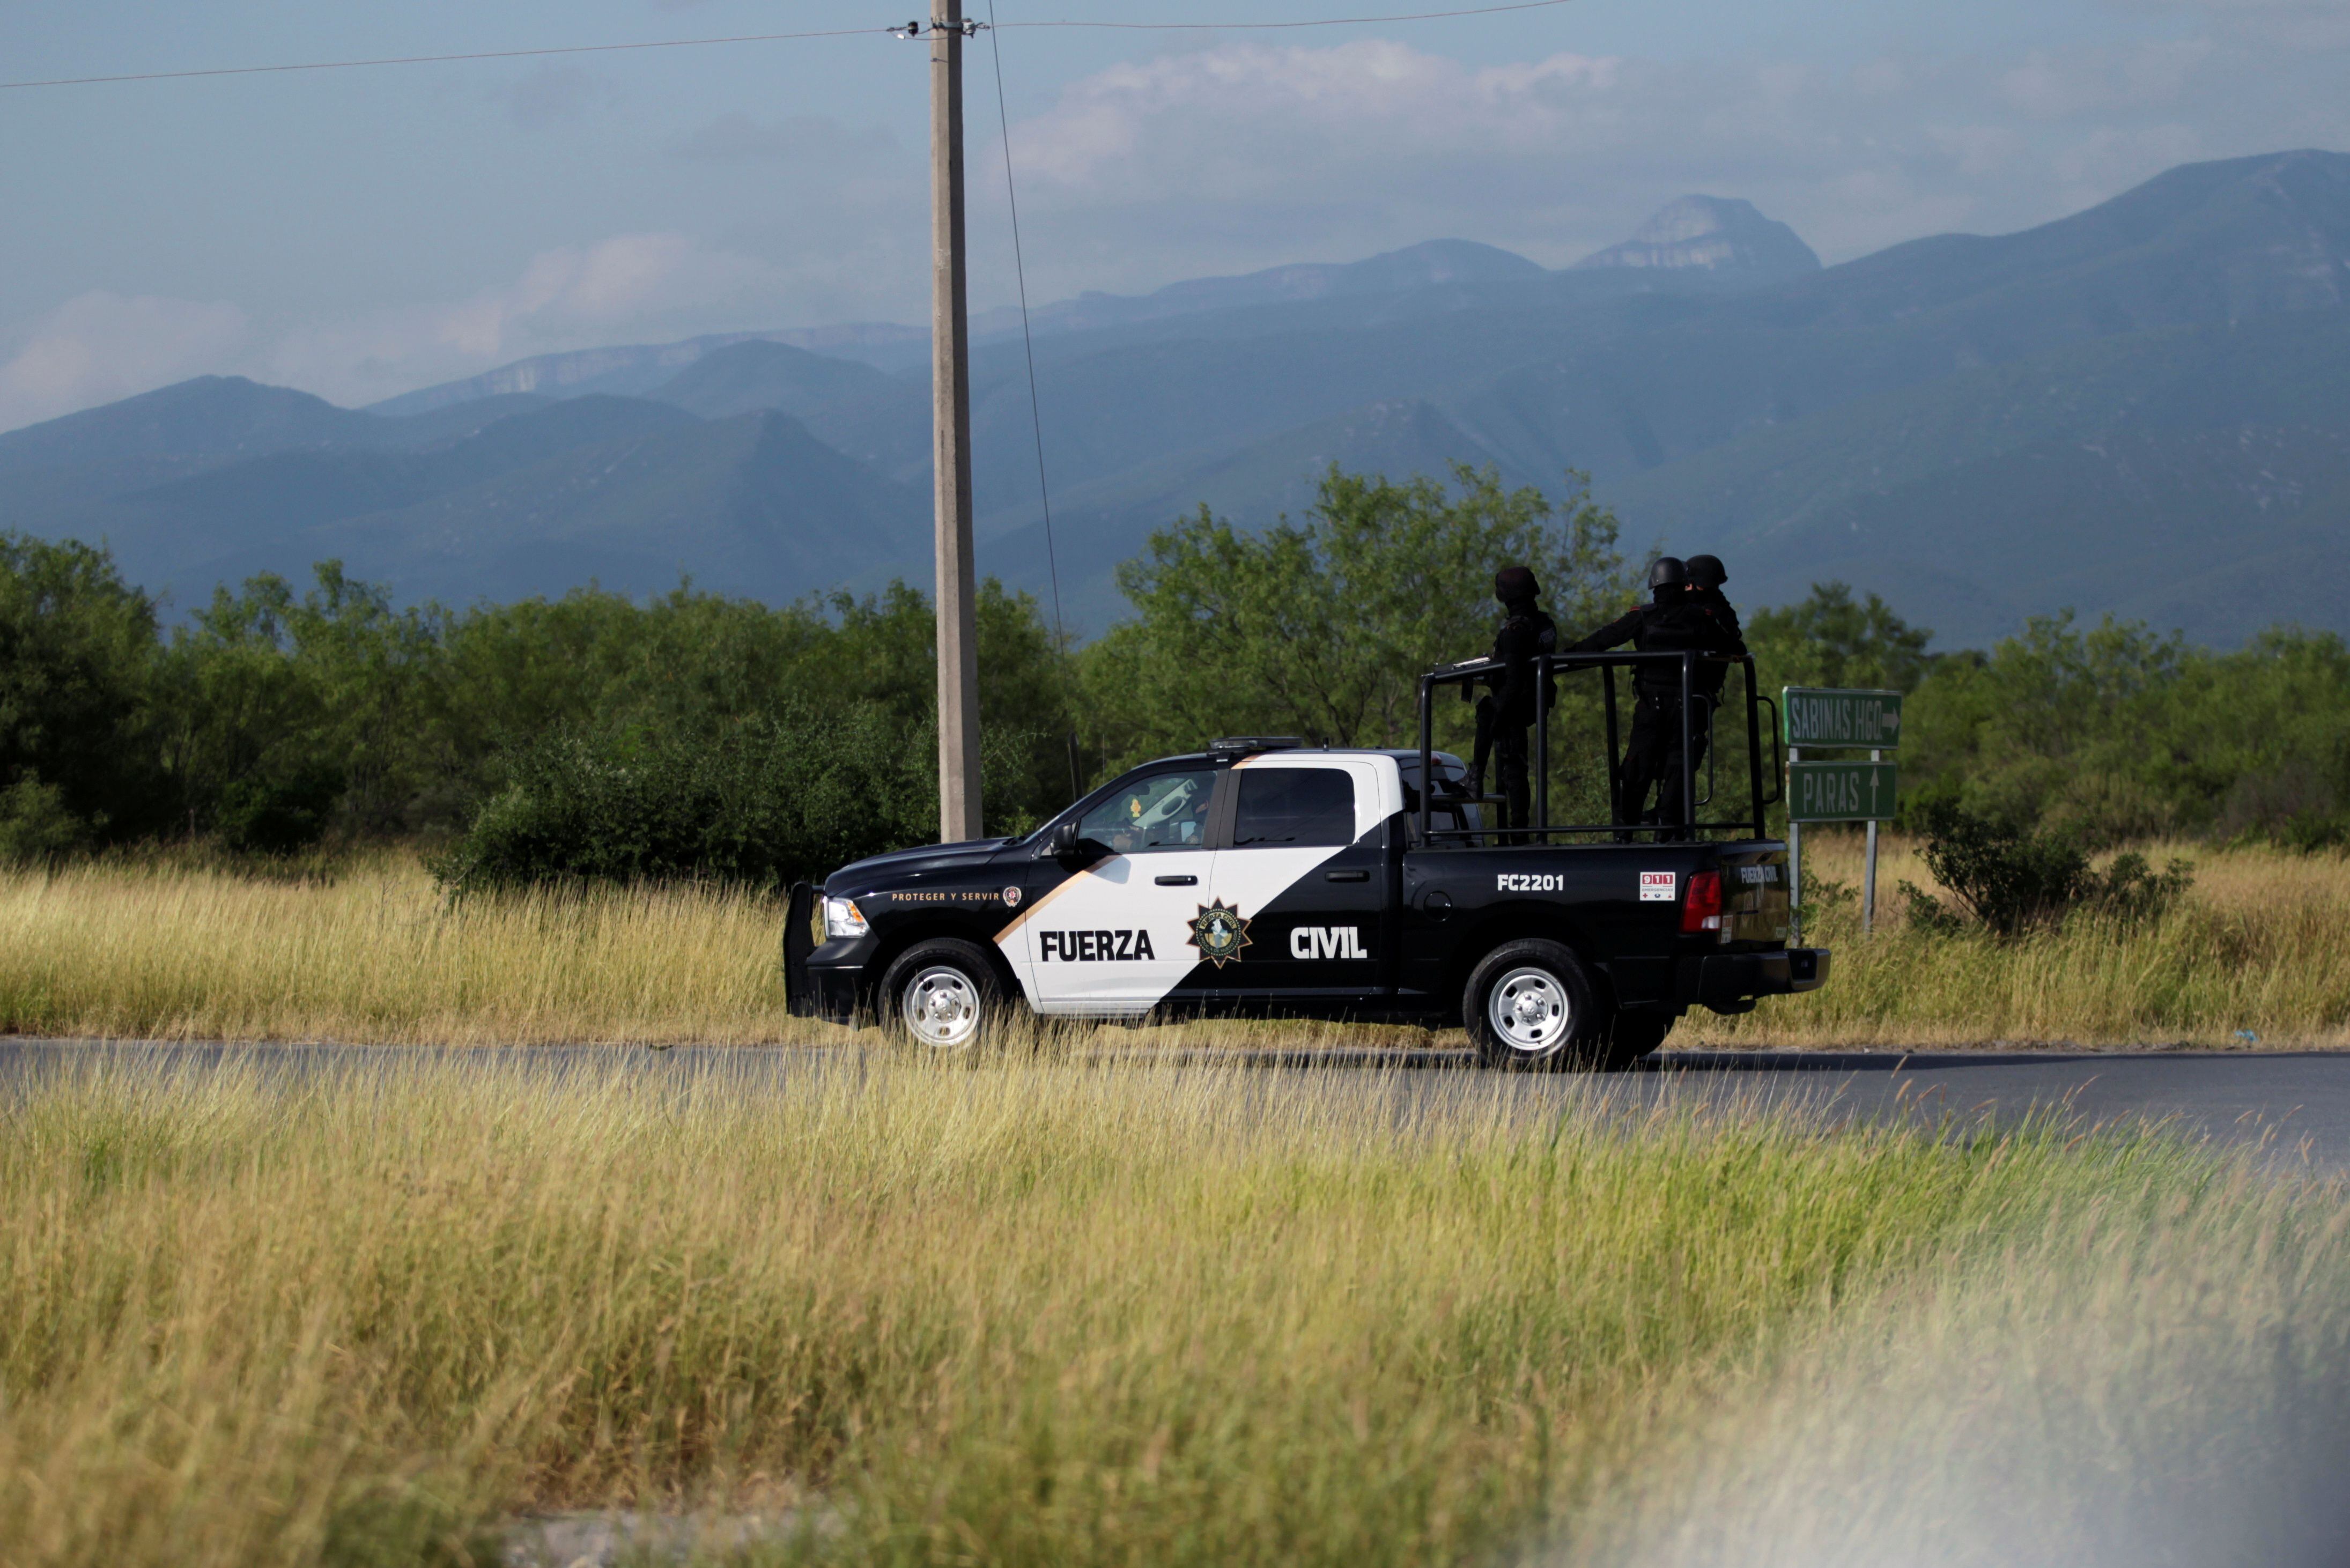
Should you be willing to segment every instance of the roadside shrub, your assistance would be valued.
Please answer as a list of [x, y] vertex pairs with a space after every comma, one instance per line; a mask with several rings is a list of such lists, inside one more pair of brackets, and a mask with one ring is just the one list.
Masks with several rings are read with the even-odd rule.
[[0, 865], [43, 864], [58, 858], [79, 846], [88, 836], [88, 826], [67, 809], [61, 790], [27, 775], [0, 792]]
[[[436, 878], [453, 894], [577, 880], [624, 883], [696, 881], [773, 890], [869, 855], [936, 840], [936, 733], [928, 722], [909, 728], [880, 705], [867, 703], [826, 715], [801, 707], [716, 731], [648, 723], [595, 728], [559, 727], [524, 749], [511, 763], [506, 787], [492, 798], [450, 850], [431, 862]], [[983, 742], [984, 772], [1016, 766], [1031, 736], [995, 732]], [[1027, 821], [1001, 813], [993, 825], [1002, 831], [1021, 831]]]
[[[2158, 919], [2191, 887], [2191, 867], [2175, 859], [2158, 874], [2139, 852], [2123, 852], [2102, 874], [2094, 868], [2079, 836], [2060, 829], [2027, 830], [2010, 819], [1979, 815], [1944, 799], [1929, 804], [1919, 812], [1927, 840], [1923, 854], [1935, 877], [1991, 930], [2004, 939], [2058, 922], [2077, 909], [2090, 909], [2131, 921]], [[1913, 891], [1910, 914], [1917, 918], [1918, 895]]]
[[1911, 930], [1926, 935], [1939, 937], [1956, 936], [1967, 929], [1967, 923], [1933, 893], [1905, 878], [1898, 883], [1898, 890], [1904, 900], [1903, 920]]
[[295, 765], [279, 777], [250, 777], [234, 779], [220, 789], [213, 819], [222, 844], [229, 850], [282, 857], [315, 845], [324, 836], [345, 790], [345, 774], [330, 765], [314, 761]]
[[1807, 876], [1804, 879], [1803, 902], [1798, 912], [1801, 925], [1808, 930], [1833, 915], [1841, 915], [1857, 909], [1857, 892], [1851, 884], [1825, 877]]
[[2191, 862], [2173, 857], [2160, 873], [2153, 871], [2142, 853], [2131, 851], [2118, 855], [2101, 876], [2093, 876], [2089, 901], [2103, 913], [2130, 922], [2157, 919], [2168, 912], [2193, 884]]
[[2090, 873], [2087, 854], [2069, 834], [2025, 830], [2012, 819], [1977, 815], [1945, 800], [1923, 807], [1920, 825], [1927, 837], [1923, 856], [1937, 880], [1957, 897], [1978, 919], [1998, 935], [2010, 938], [2028, 928], [2057, 919], [2083, 897]]
[[2350, 843], [2350, 812], [2340, 780], [2350, 777], [2350, 742], [2343, 742], [2329, 763], [2301, 763], [2238, 777], [2229, 788], [2214, 824], [2214, 835], [2223, 842], [2248, 843], [2264, 840], [2309, 854]]

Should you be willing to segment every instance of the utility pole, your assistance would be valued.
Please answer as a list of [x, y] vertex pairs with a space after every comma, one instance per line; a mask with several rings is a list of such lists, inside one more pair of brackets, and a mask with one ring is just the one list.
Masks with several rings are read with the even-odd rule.
[[967, 841], [982, 835], [980, 737], [976, 651], [963, 161], [962, 52], [967, 35], [960, 0], [937, 0], [931, 28], [931, 150], [933, 258], [933, 343], [936, 615], [941, 842]]

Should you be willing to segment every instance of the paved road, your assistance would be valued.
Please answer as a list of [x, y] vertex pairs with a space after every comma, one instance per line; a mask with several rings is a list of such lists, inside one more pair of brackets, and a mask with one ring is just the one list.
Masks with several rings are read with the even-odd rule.
[[[2334, 1173], [2350, 1172], [2350, 1052], [2196, 1053], [2173, 1051], [2087, 1053], [1831, 1051], [1813, 1052], [1662, 1051], [1630, 1073], [1602, 1076], [1531, 1075], [1505, 1080], [1527, 1094], [1604, 1100], [1632, 1111], [1690, 1097], [1709, 1104], [1751, 1104], [1880, 1121], [1901, 1116], [2015, 1119], [2036, 1109], [2058, 1109], [2090, 1125], [2164, 1121], [2191, 1137], [2264, 1147], [2277, 1161]], [[1357, 1065], [1419, 1068], [1433, 1082], [1482, 1082], [1482, 1074], [1438, 1072], [1468, 1064], [1446, 1054], [1358, 1053]], [[1279, 1065], [1309, 1070], [1295, 1057]]]
[[[2014, 1117], [2035, 1108], [2060, 1107], [2091, 1124], [2159, 1120], [2219, 1142], [2262, 1144], [2278, 1161], [2350, 1173], [2350, 1053], [1714, 1052], [1663, 1052], [1630, 1073], [1596, 1077], [1533, 1075], [1500, 1079], [1515, 1093], [1638, 1112], [1672, 1101], [1770, 1106], [1872, 1120], [1908, 1115]], [[529, 1064], [556, 1074], [588, 1066], [636, 1071], [671, 1080], [712, 1070], [738, 1074], [747, 1087], [782, 1089], [797, 1075], [829, 1070], [855, 1058], [851, 1054], [802, 1049], [683, 1048], [669, 1051], [594, 1048], [495, 1052], [291, 1045], [132, 1045], [0, 1037], [0, 1087], [21, 1084], [68, 1064], [109, 1056], [197, 1068], [232, 1061], [298, 1073], [336, 1064], [409, 1063], [439, 1059]], [[1428, 1102], [1494, 1084], [1456, 1054], [1434, 1052], [1341, 1051], [1304, 1054], [1218, 1052], [1214, 1061], [1243, 1061], [1274, 1075], [1325, 1075], [1333, 1087], [1348, 1082], [1410, 1102]]]
[[2167, 1051], [2138, 1053], [1660, 1053], [1655, 1071], [1669, 1078], [1767, 1085], [1766, 1093], [1815, 1102], [1831, 1096], [1858, 1113], [1881, 1117], [1905, 1106], [1963, 1116], [1993, 1115], [2005, 1119], [2036, 1107], [2060, 1106], [2093, 1124], [2142, 1120], [2168, 1121], [2189, 1134], [2220, 1141], [2263, 1143], [2281, 1158], [2307, 1161], [2329, 1172], [2350, 1171], [2350, 1053], [2202, 1053]]

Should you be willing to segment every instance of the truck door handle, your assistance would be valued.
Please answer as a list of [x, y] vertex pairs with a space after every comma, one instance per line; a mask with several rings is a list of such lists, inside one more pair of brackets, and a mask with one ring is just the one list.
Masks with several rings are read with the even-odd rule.
[[1182, 874], [1162, 875], [1155, 877], [1155, 885], [1164, 887], [1182, 887], [1196, 886], [1198, 879], [1195, 875]]
[[1326, 880], [1333, 883], [1352, 882], [1367, 882], [1369, 878], [1368, 868], [1356, 868], [1326, 871]]

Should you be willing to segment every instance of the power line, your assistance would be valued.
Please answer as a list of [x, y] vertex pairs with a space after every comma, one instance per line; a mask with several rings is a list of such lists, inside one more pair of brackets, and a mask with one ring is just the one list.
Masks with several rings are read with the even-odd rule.
[[1276, 30], [1440, 19], [1533, 10], [1571, 4], [1574, 0], [1518, 0], [1518, 3], [1429, 12], [1319, 18], [1276, 22], [1197, 22], [1129, 23], [1080, 20], [1017, 22], [1003, 25], [1007, 28], [1073, 28], [1163, 31]]
[[352, 68], [660, 49], [861, 36], [885, 36], [893, 30], [883, 26], [863, 28], [638, 42], [256, 66], [249, 66], [8, 82], [0, 82], [0, 90]]
[[[1001, 65], [1000, 46], [992, 36], [990, 42], [995, 78], [1011, 224], [1015, 258], [1015, 272], [1032, 406], [1032, 428], [1034, 432], [1054, 608], [1055, 641], [1066, 648], [1046, 467], [1041, 428], [1041, 414], [1028, 304], [1024, 282], [1024, 267], [1008, 130], [1008, 116]], [[991, 35], [996, 30], [994, 0], [988, 0]]]
[[[919, 23], [884, 26], [384, 57], [217, 67], [0, 82], [0, 90], [52, 88], [488, 60], [513, 59], [868, 36], [907, 36]], [[1437, 11], [1263, 22], [1119, 22], [1065, 19], [1005, 23], [1004, 27], [1182, 32], [1294, 29], [1384, 24], [1492, 15], [1555, 7], [1573, 0], [1519, 0], [1512, 4]]]

